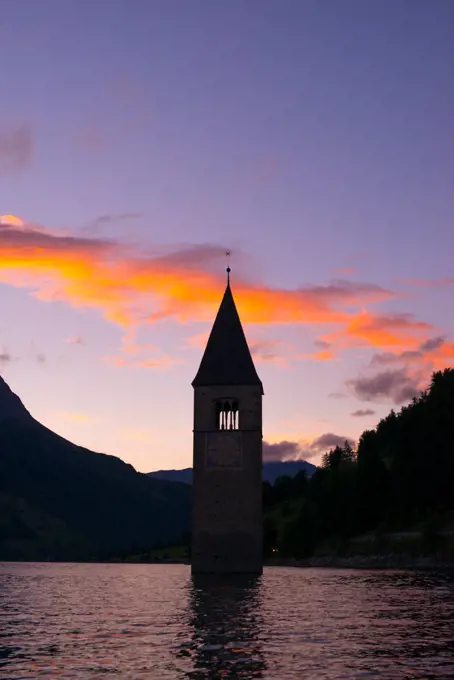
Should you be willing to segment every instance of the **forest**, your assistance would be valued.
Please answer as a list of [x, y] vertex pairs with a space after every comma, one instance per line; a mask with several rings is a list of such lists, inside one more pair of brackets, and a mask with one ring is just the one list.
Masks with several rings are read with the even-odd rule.
[[[362, 550], [377, 553], [396, 548], [419, 554], [438, 554], [454, 559], [454, 369], [433, 372], [429, 387], [397, 413], [393, 409], [374, 429], [363, 431], [355, 450], [346, 442], [344, 446], [338, 446], [325, 454], [321, 464], [310, 479], [302, 471], [294, 477], [279, 477], [272, 486], [265, 482], [263, 486], [264, 518], [264, 557], [302, 558], [317, 555], [350, 555]], [[405, 546], [398, 545], [397, 536], [404, 540]]]

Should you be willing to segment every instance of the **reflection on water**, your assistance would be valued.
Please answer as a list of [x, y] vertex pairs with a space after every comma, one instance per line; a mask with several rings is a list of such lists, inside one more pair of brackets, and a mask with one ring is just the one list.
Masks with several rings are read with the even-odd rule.
[[260, 639], [260, 632], [263, 626], [260, 616], [260, 577], [220, 576], [193, 576], [190, 592], [190, 610], [189, 621], [193, 632], [189, 641], [183, 640], [179, 657], [192, 657], [193, 667], [186, 675], [191, 678], [224, 677], [240, 678], [263, 677], [261, 671], [265, 669], [264, 656]]
[[425, 573], [269, 568], [257, 579], [192, 578], [186, 566], [142, 565], [0, 564], [0, 677], [4, 680], [31, 678], [72, 678], [88, 680], [113, 676], [121, 680], [182, 678], [297, 679], [316, 680], [355, 679], [408, 680], [417, 678], [454, 679], [454, 581], [451, 575]]

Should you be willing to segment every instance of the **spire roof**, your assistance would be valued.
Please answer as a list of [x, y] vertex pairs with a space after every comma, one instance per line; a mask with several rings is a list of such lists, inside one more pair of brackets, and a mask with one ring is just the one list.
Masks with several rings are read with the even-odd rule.
[[238, 385], [247, 386], [258, 385], [263, 390], [262, 384], [255, 368], [236, 307], [230, 286], [229, 276], [227, 286], [203, 355], [198, 372], [192, 383], [193, 387], [207, 386]]

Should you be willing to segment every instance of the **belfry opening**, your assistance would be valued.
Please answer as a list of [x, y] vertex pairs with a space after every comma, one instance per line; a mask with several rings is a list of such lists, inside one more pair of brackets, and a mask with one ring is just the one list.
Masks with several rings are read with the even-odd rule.
[[216, 420], [219, 430], [239, 430], [239, 417], [238, 402], [234, 400], [224, 400], [222, 399], [216, 402]]

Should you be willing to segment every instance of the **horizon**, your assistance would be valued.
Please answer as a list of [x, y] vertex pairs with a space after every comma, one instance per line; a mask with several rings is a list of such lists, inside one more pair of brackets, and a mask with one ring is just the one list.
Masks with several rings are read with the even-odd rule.
[[86, 0], [71, 6], [48, 0], [24, 13], [13, 0], [5, 1], [0, 22], [0, 54], [9, 67], [0, 77], [4, 99], [0, 121], [0, 296], [3, 312], [0, 340], [0, 374], [36, 420], [78, 445], [121, 458], [142, 472], [192, 467], [192, 384], [225, 287], [226, 251], [230, 251], [231, 288], [265, 394], [263, 416], [266, 456], [297, 457], [318, 465], [324, 451], [373, 427], [393, 408], [397, 410], [426, 386], [433, 370], [454, 366], [454, 322], [449, 313], [454, 287], [453, 267], [454, 160], [452, 68], [454, 49], [449, 29], [454, 17], [454, 3], [403, 2], [384, 8], [379, 1], [316, 4], [290, 0], [284, 8], [271, 0], [256, 5], [233, 0], [226, 6], [192, 2], [139, 3], [132, 14], [122, 2], [110, 0], [109, 11]]

